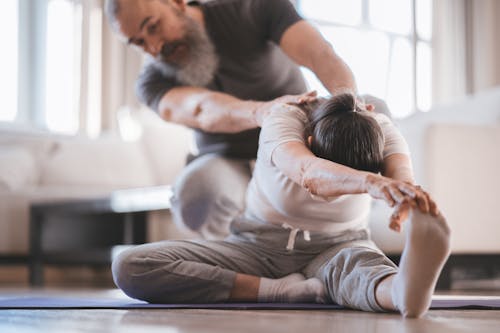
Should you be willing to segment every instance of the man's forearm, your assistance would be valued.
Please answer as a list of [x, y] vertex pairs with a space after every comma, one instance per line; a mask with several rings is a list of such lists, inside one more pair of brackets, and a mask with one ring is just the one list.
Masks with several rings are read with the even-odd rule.
[[335, 95], [343, 93], [350, 93], [357, 94], [357, 89], [353, 73], [347, 65], [334, 51], [331, 46], [327, 44], [322, 51], [317, 53], [314, 58], [311, 69], [321, 81], [331, 94]]
[[207, 90], [202, 88], [188, 87], [179, 87], [171, 90], [163, 97], [159, 104], [158, 111], [162, 119], [184, 125], [193, 128], [197, 128], [207, 132], [215, 132], [234, 133], [255, 128], [259, 126], [259, 113], [264, 102], [250, 101], [245, 101], [226, 94]]
[[210, 132], [235, 133], [259, 127], [260, 124], [258, 115], [264, 102], [250, 101], [241, 100], [225, 94], [217, 93], [210, 93], [213, 94], [209, 97], [202, 99], [198, 107], [198, 112], [195, 116], [197, 120], [199, 128], [205, 131]]
[[313, 26], [309, 22], [302, 20], [289, 27], [283, 34], [280, 44], [281, 47], [288, 56], [298, 64], [306, 67], [313, 71], [327, 89], [333, 95], [345, 92], [357, 93], [355, 80], [353, 74], [345, 62], [335, 53], [333, 48]]

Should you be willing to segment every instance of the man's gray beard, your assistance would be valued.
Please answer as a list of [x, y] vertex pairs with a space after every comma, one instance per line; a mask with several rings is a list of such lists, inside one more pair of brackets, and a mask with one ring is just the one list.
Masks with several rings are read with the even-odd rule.
[[199, 27], [197, 23], [190, 18], [185, 18], [186, 34], [185, 40], [189, 48], [187, 61], [181, 66], [177, 66], [168, 63], [161, 59], [161, 55], [156, 58], [154, 62], [156, 67], [166, 76], [175, 76], [179, 82], [185, 85], [203, 87], [211, 83], [213, 79], [218, 66], [218, 58], [213, 44], [206, 32]]

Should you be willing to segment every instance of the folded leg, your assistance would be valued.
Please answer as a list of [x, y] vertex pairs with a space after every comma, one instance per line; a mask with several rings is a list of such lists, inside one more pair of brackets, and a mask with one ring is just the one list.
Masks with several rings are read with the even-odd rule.
[[367, 311], [385, 311], [377, 302], [375, 296], [375, 291], [378, 283], [386, 277], [396, 273], [397, 269], [396, 265], [381, 252], [371, 240], [357, 240], [356, 241], [344, 242], [329, 249], [318, 256], [308, 265], [304, 271], [305, 277], [317, 277], [325, 284], [330, 300], [340, 305], [356, 309]]
[[151, 244], [140, 245], [123, 252], [113, 261], [112, 270], [115, 283], [129, 296], [135, 298], [155, 303], [202, 303], [223, 302], [228, 300], [237, 273], [259, 276], [273, 276], [274, 272], [257, 248], [252, 248], [251, 244], [242, 245], [221, 241], [165, 241]]

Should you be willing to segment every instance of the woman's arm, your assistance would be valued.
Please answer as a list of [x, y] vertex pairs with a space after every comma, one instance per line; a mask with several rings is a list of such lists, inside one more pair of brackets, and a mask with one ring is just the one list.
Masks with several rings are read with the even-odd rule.
[[414, 187], [407, 183], [368, 172], [356, 170], [340, 164], [316, 157], [303, 143], [294, 141], [281, 144], [274, 151], [272, 155], [272, 162], [287, 176], [295, 182], [302, 186], [312, 194], [325, 197], [337, 196], [347, 194], [354, 194], [367, 193], [377, 199], [381, 199], [387, 202], [391, 207], [404, 201], [415, 195]]
[[410, 158], [407, 154], [396, 153], [388, 156], [384, 159], [384, 163], [383, 170], [382, 174], [387, 177], [398, 180], [413, 184], [415, 183], [413, 174], [413, 170]]

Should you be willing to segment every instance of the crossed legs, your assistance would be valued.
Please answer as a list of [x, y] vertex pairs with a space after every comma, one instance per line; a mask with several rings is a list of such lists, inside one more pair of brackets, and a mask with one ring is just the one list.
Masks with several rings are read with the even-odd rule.
[[[121, 255], [113, 264], [113, 271], [116, 284], [130, 296], [153, 302], [214, 302], [237, 301], [288, 302], [323, 302], [328, 299], [342, 305], [367, 311], [384, 311], [399, 310], [404, 316], [419, 317], [428, 309], [438, 276], [449, 253], [449, 229], [443, 216], [433, 217], [413, 210], [406, 225], [406, 242], [399, 269], [368, 239], [341, 243], [318, 255], [299, 259], [293, 256], [286, 257], [273, 251], [267, 252], [254, 244], [237, 244], [226, 242], [166, 242], [140, 246]], [[284, 260], [292, 260], [281, 267], [277, 266]], [[301, 260], [310, 264], [295, 264]], [[303, 275], [299, 273], [304, 268]]]

